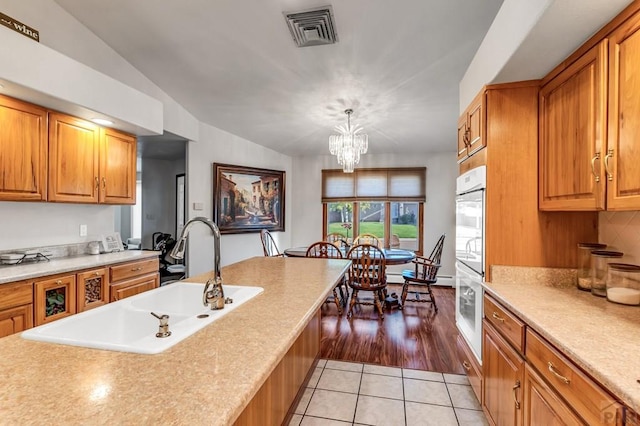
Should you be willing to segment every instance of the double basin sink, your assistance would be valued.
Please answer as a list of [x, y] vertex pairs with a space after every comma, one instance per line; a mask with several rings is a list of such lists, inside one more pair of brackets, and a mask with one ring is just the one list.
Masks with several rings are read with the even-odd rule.
[[[212, 310], [202, 304], [202, 295], [204, 287], [202, 283], [179, 282], [143, 293], [37, 327], [28, 330], [22, 333], [22, 337], [26, 339], [92, 348], [147, 354], [160, 353], [237, 308], [244, 303], [263, 292], [263, 288], [246, 286], [223, 285], [225, 298], [230, 298], [233, 302], [225, 304], [225, 309]], [[171, 333], [168, 337], [155, 337], [159, 330], [160, 322], [151, 312], [159, 316], [168, 315], [168, 328]]]

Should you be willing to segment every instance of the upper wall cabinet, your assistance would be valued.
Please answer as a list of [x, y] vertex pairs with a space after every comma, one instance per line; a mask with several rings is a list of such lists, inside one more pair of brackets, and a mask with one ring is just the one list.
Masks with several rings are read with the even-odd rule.
[[461, 162], [479, 150], [486, 146], [486, 140], [484, 128], [484, 112], [485, 96], [484, 91], [481, 91], [474, 99], [460, 117], [458, 123], [458, 135], [457, 142], [458, 162]]
[[632, 15], [609, 33], [596, 45], [545, 84], [540, 92], [540, 116], [539, 209], [547, 210], [640, 210], [640, 119], [640, 19], [640, 12]]
[[103, 129], [93, 123], [59, 113], [49, 113], [49, 183], [48, 200], [59, 202], [122, 204], [135, 204], [136, 156], [136, 141], [134, 137], [109, 129]]
[[41, 201], [46, 200], [47, 139], [47, 113], [45, 109], [7, 97], [0, 96], [0, 200], [29, 201]]

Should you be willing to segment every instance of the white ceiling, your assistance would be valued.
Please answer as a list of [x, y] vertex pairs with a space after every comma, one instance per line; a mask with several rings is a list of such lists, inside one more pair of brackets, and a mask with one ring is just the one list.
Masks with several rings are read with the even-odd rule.
[[394, 153], [400, 149], [412, 152], [451, 151], [454, 143], [458, 106], [458, 85], [503, 0], [340, 0], [332, 3], [339, 43], [332, 45], [298, 48], [292, 40], [282, 13], [303, 10], [328, 4], [314, 0], [201, 0], [179, 1], [156, 0], [55, 0], [64, 8], [201, 121], [288, 155], [327, 154], [328, 137], [335, 125], [345, 123], [345, 108], [354, 108], [354, 122], [363, 125], [370, 138], [370, 153]]

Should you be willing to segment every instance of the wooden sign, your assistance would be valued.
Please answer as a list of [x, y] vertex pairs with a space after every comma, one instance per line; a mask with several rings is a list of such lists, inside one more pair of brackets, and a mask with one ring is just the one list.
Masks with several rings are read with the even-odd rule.
[[39, 42], [39, 32], [36, 30], [0, 12], [0, 23], [5, 26], [30, 38], [34, 40]]

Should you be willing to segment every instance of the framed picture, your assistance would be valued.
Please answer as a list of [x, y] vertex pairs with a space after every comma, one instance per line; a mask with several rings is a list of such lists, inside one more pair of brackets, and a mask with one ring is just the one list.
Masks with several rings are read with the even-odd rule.
[[214, 163], [214, 219], [219, 228], [221, 233], [232, 233], [259, 232], [262, 228], [271, 231], [285, 231], [285, 171], [279, 171]]

